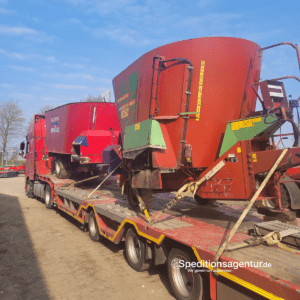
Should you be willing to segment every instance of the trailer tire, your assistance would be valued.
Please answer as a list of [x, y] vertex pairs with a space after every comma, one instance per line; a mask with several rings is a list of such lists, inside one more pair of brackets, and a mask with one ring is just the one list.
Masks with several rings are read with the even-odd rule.
[[173, 248], [169, 253], [167, 265], [168, 269], [168, 276], [170, 281], [171, 287], [176, 298], [180, 300], [202, 300], [209, 299], [209, 289], [205, 288], [210, 285], [206, 282], [202, 272], [196, 272], [192, 269], [187, 269], [184, 267], [180, 267], [180, 261], [182, 260], [186, 262], [193, 262], [192, 256], [186, 252], [176, 248]]
[[67, 179], [71, 177], [72, 170], [71, 163], [69, 162], [67, 162], [60, 158], [56, 158], [55, 163], [55, 174], [57, 178], [62, 179]]
[[208, 204], [210, 200], [209, 198], [207, 199], [208, 198], [203, 198], [197, 195], [195, 195], [194, 198], [196, 202], [200, 205], [206, 205]]
[[100, 240], [100, 235], [98, 229], [98, 227], [95, 214], [94, 211], [90, 211], [89, 216], [88, 222], [89, 234], [90, 238], [95, 242], [99, 242]]
[[33, 183], [32, 181], [28, 179], [26, 182], [26, 196], [29, 198], [34, 198], [33, 187]]
[[127, 261], [131, 268], [138, 272], [144, 271], [149, 269], [152, 264], [152, 260], [146, 260], [146, 240], [143, 239], [139, 236], [137, 234], [133, 228], [129, 228], [126, 234], [125, 241], [125, 250]]
[[52, 193], [51, 188], [48, 184], [45, 189], [45, 194], [44, 199], [45, 205], [47, 209], [51, 209], [53, 205], [52, 200]]

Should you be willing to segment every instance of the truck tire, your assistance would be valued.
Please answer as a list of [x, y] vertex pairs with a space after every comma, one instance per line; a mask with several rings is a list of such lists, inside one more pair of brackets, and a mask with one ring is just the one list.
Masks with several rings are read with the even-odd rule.
[[72, 170], [71, 165], [71, 163], [67, 162], [60, 158], [57, 158], [55, 161], [55, 174], [57, 178], [62, 179], [67, 179], [71, 177]]
[[98, 229], [98, 227], [96, 219], [94, 212], [95, 211], [91, 211], [89, 214], [88, 226], [89, 230], [89, 235], [92, 241], [93, 240], [95, 242], [99, 242], [100, 240], [100, 235]]
[[180, 267], [180, 261], [189, 262], [193, 262], [192, 258], [193, 257], [186, 252], [176, 248], [173, 248], [169, 253], [167, 265], [168, 265], [168, 276], [170, 281], [171, 287], [176, 298], [180, 300], [205, 300], [210, 298], [208, 297], [209, 291], [208, 286], [210, 285], [203, 279], [203, 272], [193, 272], [196, 271], [192, 269], [187, 269], [184, 267]]
[[146, 240], [143, 239], [139, 236], [137, 234], [133, 228], [129, 228], [126, 234], [125, 241], [125, 250], [127, 261], [131, 268], [139, 272], [144, 271], [149, 269], [152, 263], [152, 261], [150, 260], [146, 260]]
[[30, 198], [34, 198], [33, 187], [33, 183], [32, 181], [28, 179], [26, 182], [26, 196]]
[[196, 202], [200, 205], [206, 205], [208, 204], [210, 200], [209, 198], [207, 199], [201, 197], [197, 195], [195, 195], [194, 198]]
[[51, 188], [48, 184], [45, 189], [45, 195], [44, 197], [45, 205], [47, 209], [51, 209], [53, 205], [52, 201], [52, 197]]

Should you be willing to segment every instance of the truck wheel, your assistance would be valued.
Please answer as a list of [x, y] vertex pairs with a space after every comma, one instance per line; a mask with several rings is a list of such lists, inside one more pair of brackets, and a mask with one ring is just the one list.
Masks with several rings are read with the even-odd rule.
[[52, 201], [52, 197], [51, 188], [49, 185], [47, 185], [45, 191], [45, 195], [44, 197], [45, 201], [45, 205], [47, 209], [51, 209], [53, 205]]
[[99, 242], [100, 238], [100, 233], [99, 235], [98, 227], [96, 219], [94, 212], [95, 211], [91, 211], [89, 214], [88, 229], [89, 227], [89, 235], [92, 241]]
[[139, 272], [149, 269], [151, 265], [151, 260], [146, 260], [146, 241], [142, 239], [142, 238], [138, 236], [133, 228], [129, 228], [126, 235], [125, 240], [125, 251], [127, 260], [129, 265], [135, 270]]
[[62, 179], [67, 179], [71, 177], [71, 163], [69, 163], [65, 161], [60, 158], [57, 158], [55, 161], [55, 174], [57, 178]]
[[193, 262], [190, 255], [184, 251], [174, 248], [170, 252], [168, 258], [168, 275], [172, 289], [176, 299], [183, 300], [203, 300], [209, 298], [206, 296], [207, 292], [204, 286], [203, 274], [196, 272], [193, 268], [188, 269], [181, 267], [181, 263], [184, 264], [187, 262]]
[[194, 198], [196, 202], [200, 205], [206, 205], [208, 204], [210, 200], [209, 198], [207, 199], [201, 197], [197, 195], [195, 195]]
[[30, 198], [34, 198], [33, 187], [33, 183], [32, 181], [28, 179], [26, 182], [26, 196]]

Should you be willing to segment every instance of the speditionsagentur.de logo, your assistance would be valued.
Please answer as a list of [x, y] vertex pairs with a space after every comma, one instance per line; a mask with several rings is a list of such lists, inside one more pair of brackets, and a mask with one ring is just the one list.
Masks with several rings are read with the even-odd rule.
[[230, 269], [229, 270], [248, 267], [259, 268], [259, 267], [263, 268], [272, 267], [271, 263], [263, 262], [256, 262], [251, 261], [247, 262], [230, 262], [232, 261], [226, 262], [203, 261], [193, 262], [189, 262], [182, 259], [176, 258], [174, 259], [173, 259], [171, 263], [172, 267], [179, 268], [189, 269], [202, 268], [212, 269], [213, 268], [226, 269]]

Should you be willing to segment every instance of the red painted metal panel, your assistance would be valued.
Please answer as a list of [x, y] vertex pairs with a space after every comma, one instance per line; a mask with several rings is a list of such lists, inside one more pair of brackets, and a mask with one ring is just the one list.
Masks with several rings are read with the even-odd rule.
[[[119, 131], [119, 123], [118, 121], [116, 107], [114, 103], [86, 102], [88, 103], [74, 103], [68, 104], [46, 112], [45, 114], [46, 118], [47, 140], [48, 151], [54, 153], [71, 154], [72, 144], [78, 136], [85, 135], [89, 131], [89, 135], [91, 135], [90, 130], [101, 130], [110, 131], [111, 127], [116, 135], [116, 139]], [[94, 108], [96, 108], [96, 117], [95, 122], [93, 122]], [[98, 152], [99, 154], [99, 147]]]
[[[196, 112], [200, 106], [200, 118], [198, 122], [195, 115], [190, 115], [187, 126], [186, 143], [192, 145], [192, 159], [194, 168], [210, 166], [215, 160], [221, 136], [225, 131], [227, 121], [238, 119], [255, 110], [255, 95], [251, 85], [259, 79], [261, 61], [260, 48], [257, 44], [243, 39], [233, 38], [213, 37], [186, 40], [169, 44], [155, 49], [145, 54], [126, 69], [113, 80], [114, 89], [117, 105], [120, 107], [126, 99], [121, 94], [121, 87], [131, 74], [138, 71], [137, 98], [137, 104], [134, 123], [149, 119], [153, 56], [163, 56], [166, 60], [176, 58], [186, 58], [193, 63], [193, 78], [191, 86], [191, 95], [189, 107], [189, 112]], [[157, 116], [166, 116], [177, 115], [186, 111], [186, 95], [188, 74], [186, 65], [179, 65], [169, 68], [167, 63], [167, 68], [160, 73], [158, 96], [159, 109]], [[180, 140], [183, 136], [184, 119], [181, 117], [166, 124], [167, 129], [175, 156], [180, 160], [181, 148]], [[122, 132], [124, 133], [125, 123], [121, 121]], [[201, 86], [202, 94], [198, 91]], [[199, 76], [202, 71], [203, 78]]]

